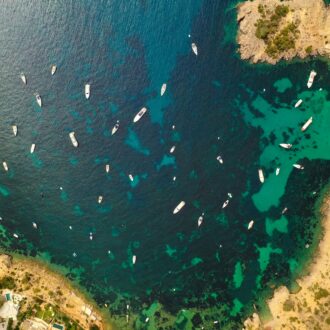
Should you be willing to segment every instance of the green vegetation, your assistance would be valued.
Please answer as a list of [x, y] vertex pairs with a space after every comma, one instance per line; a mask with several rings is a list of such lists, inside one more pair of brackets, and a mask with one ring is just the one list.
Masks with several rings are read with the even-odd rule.
[[315, 292], [315, 299], [317, 300], [328, 297], [330, 293], [325, 289], [321, 288], [319, 288], [318, 291]]
[[0, 281], [0, 289], [7, 289], [12, 290], [16, 288], [15, 279], [10, 276], [4, 276]]
[[283, 305], [283, 310], [287, 312], [293, 310], [294, 310], [294, 302], [291, 300], [289, 299], [285, 301]]
[[311, 45], [307, 47], [306, 48], [305, 50], [307, 54], [311, 54], [313, 50], [313, 48]]
[[7, 328], [7, 330], [13, 330], [13, 319], [11, 318], [9, 318]]
[[263, 40], [266, 45], [266, 52], [269, 57], [276, 58], [281, 53], [295, 48], [295, 40], [299, 33], [298, 28], [298, 24], [292, 23], [288, 23], [284, 28], [280, 29], [280, 25], [283, 18], [286, 17], [290, 10], [288, 6], [282, 5], [278, 5], [273, 12], [265, 9], [265, 6], [259, 4], [258, 11], [262, 17], [256, 22], [256, 30], [255, 34], [257, 38]]

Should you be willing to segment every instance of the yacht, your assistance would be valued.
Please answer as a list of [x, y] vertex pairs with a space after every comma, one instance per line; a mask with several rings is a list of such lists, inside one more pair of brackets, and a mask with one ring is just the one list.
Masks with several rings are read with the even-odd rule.
[[276, 175], [277, 176], [278, 176], [280, 172], [280, 168], [276, 168], [276, 173], [275, 171]]
[[17, 136], [17, 126], [16, 125], [12, 125], [12, 128], [14, 136]]
[[75, 132], [71, 132], [70, 134], [69, 132], [69, 136], [74, 147], [78, 147], [78, 142], [75, 137]]
[[226, 208], [229, 203], [229, 200], [227, 200], [223, 203], [222, 208], [222, 209]]
[[223, 164], [223, 160], [221, 156], [219, 156], [221, 155], [217, 156], [217, 158], [216, 159], [220, 162], [218, 163]]
[[306, 123], [302, 126], [301, 130], [302, 132], [306, 130], [312, 123], [313, 119], [311, 116]]
[[310, 73], [309, 78], [307, 83], [307, 87], [310, 88], [311, 88], [315, 77], [317, 74], [313, 69]]
[[112, 129], [112, 135], [114, 135], [117, 131], [119, 127], [119, 120], [117, 120], [117, 121], [113, 128]]
[[86, 84], [85, 87], [85, 95], [86, 99], [89, 99], [90, 95], [90, 84]]
[[202, 212], [202, 214], [198, 219], [198, 227], [200, 227], [203, 221], [204, 212], [203, 214]]
[[290, 149], [292, 146], [292, 144], [282, 143], [278, 145], [285, 149]]
[[35, 149], [35, 147], [37, 145], [33, 144], [32, 144], [30, 150], [31, 155], [34, 151]]
[[258, 170], [259, 179], [261, 183], [264, 183], [264, 177], [263, 170], [261, 169]]
[[166, 91], [167, 85], [168, 84], [164, 83], [161, 88], [160, 95], [163, 96]]
[[136, 255], [133, 255], [132, 260], [133, 266], [136, 262]]
[[170, 153], [173, 153], [174, 152], [176, 147], [174, 146], [172, 146], [170, 150]]
[[134, 179], [134, 178], [132, 174], [127, 175], [129, 176], [130, 181], [132, 181], [133, 183]]
[[191, 44], [192, 50], [197, 57], [198, 53], [197, 45], [194, 43]]
[[181, 201], [175, 208], [173, 211], [173, 214], [177, 214], [185, 205], [185, 201]]
[[99, 195], [98, 198], [98, 204], [101, 204], [103, 200], [103, 196], [101, 195]]
[[27, 84], [27, 80], [25, 74], [23, 73], [21, 73], [20, 77], [23, 83], [26, 84]]
[[110, 165], [108, 164], [106, 164], [105, 167], [106, 173], [109, 173], [110, 169]]
[[303, 100], [301, 99], [299, 99], [296, 103], [294, 107], [297, 108], [302, 104]]
[[57, 66], [53, 64], [52, 66], [51, 64], [51, 75], [54, 75], [57, 69]]
[[37, 229], [37, 224], [34, 222], [32, 222], [33, 227], [36, 229]]
[[4, 169], [7, 173], [8, 170], [8, 166], [6, 162], [4, 160], [3, 165]]
[[254, 223], [254, 220], [251, 220], [248, 225], [248, 230], [249, 230], [253, 227]]
[[36, 100], [39, 106], [41, 107], [42, 106], [42, 102], [41, 97], [39, 94], [36, 94], [35, 98], [36, 96]]
[[300, 170], [303, 170], [304, 168], [302, 165], [298, 164], [293, 164], [293, 168], [294, 167]]
[[136, 115], [133, 120], [134, 123], [138, 122], [145, 113], [146, 113], [147, 109], [146, 107], [143, 107]]

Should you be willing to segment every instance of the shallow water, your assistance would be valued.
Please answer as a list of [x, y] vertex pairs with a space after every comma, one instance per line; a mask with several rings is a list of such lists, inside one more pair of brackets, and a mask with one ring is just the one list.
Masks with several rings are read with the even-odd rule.
[[[275, 67], [264, 65], [252, 66], [239, 60], [235, 43], [235, 3], [228, 1], [116, 1], [109, 2], [12, 1], [3, 5], [0, 23], [1, 87], [0, 155], [9, 165], [9, 172], [0, 171], [0, 213], [7, 239], [3, 239], [3, 247], [42, 257], [70, 269], [69, 277], [81, 282], [101, 304], [107, 303], [118, 323], [125, 322], [126, 304], [130, 303], [132, 316], [128, 327], [153, 329], [168, 326], [189, 330], [193, 325], [220, 326], [235, 329], [252, 307], [262, 308], [258, 297], [273, 285], [288, 284], [309, 254], [304, 245], [313, 243], [318, 221], [312, 208], [328, 180], [330, 147], [326, 129], [330, 125], [327, 64], [323, 62], [281, 64]], [[311, 68], [318, 72], [313, 88], [307, 90], [306, 83]], [[132, 119], [142, 106], [147, 106], [149, 112], [134, 125]], [[72, 148], [68, 133], [74, 130], [80, 147]], [[91, 82], [91, 98], [87, 101], [83, 96], [84, 85]], [[312, 115], [313, 123], [304, 134], [299, 128]], [[187, 205], [175, 216], [171, 212], [182, 199]], [[41, 94], [44, 106], [40, 109], [33, 98], [36, 91]], [[118, 119], [121, 123], [118, 132], [111, 137], [111, 129]], [[197, 42], [199, 53], [197, 57], [191, 52], [191, 42]], [[292, 150], [280, 149], [278, 143], [293, 143]], [[259, 167], [265, 172], [265, 183], [261, 184], [258, 178]], [[52, 62], [59, 66], [56, 75], [49, 75]], [[24, 86], [18, 76], [23, 71], [29, 82]], [[160, 97], [160, 88], [165, 81], [168, 85], [165, 95]], [[18, 125], [18, 136], [14, 137], [11, 130], [13, 124]], [[292, 167], [294, 162], [304, 165], [302, 172]], [[293, 106], [299, 98], [305, 100], [297, 110]], [[204, 212], [203, 224], [198, 228], [197, 219]], [[36, 151], [32, 156], [29, 152], [32, 143], [36, 143]], [[249, 232], [246, 227], [253, 218], [254, 226]], [[215, 159], [219, 154], [223, 158], [223, 165]], [[223, 210], [222, 205], [228, 198], [230, 204]], [[105, 173], [105, 164], [110, 164], [110, 173]], [[274, 175], [277, 167], [281, 167], [280, 176]], [[103, 196], [102, 204], [96, 203], [99, 195]], [[32, 226], [32, 220], [39, 225], [36, 231]], [[134, 175], [134, 182], [129, 181], [128, 174]], [[136, 264], [131, 263], [133, 255], [137, 256]], [[169, 151], [174, 144], [176, 148], [172, 155]], [[18, 240], [12, 237], [13, 233], [20, 235]], [[157, 315], [161, 304], [163, 314]]]

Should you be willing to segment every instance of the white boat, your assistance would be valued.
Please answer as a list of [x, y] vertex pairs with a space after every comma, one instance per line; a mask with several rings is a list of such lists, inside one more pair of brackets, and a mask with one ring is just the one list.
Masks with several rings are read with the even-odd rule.
[[195, 43], [192, 43], [191, 46], [193, 53], [197, 56], [198, 55], [198, 51], [197, 46]]
[[299, 99], [296, 103], [294, 107], [297, 108], [302, 104], [303, 100], [301, 99]]
[[26, 84], [27, 84], [27, 80], [25, 74], [23, 73], [21, 73], [20, 77], [23, 83]]
[[16, 238], [20, 237], [18, 235], [14, 233], [13, 236]]
[[35, 98], [36, 96], [36, 100], [39, 106], [41, 107], [42, 105], [42, 100], [40, 95], [38, 94], [36, 94]]
[[33, 144], [32, 144], [30, 150], [31, 155], [34, 151], [35, 149], [35, 147], [37, 145]]
[[132, 174], [127, 175], [129, 176], [130, 181], [132, 181], [133, 183], [134, 179], [134, 178]]
[[301, 131], [305, 131], [312, 123], [313, 119], [311, 116], [306, 123], [302, 126]]
[[71, 132], [70, 134], [69, 132], [69, 136], [74, 147], [78, 147], [78, 142], [75, 137], [75, 132]]
[[293, 168], [294, 167], [300, 170], [303, 170], [304, 168], [302, 165], [298, 164], [293, 164]]
[[275, 171], [276, 175], [277, 176], [278, 176], [280, 172], [280, 168], [276, 168], [276, 173]]
[[17, 126], [16, 125], [12, 125], [12, 128], [14, 136], [17, 136]]
[[164, 83], [161, 88], [160, 95], [163, 96], [166, 91], [167, 85], [168, 84]]
[[173, 153], [174, 152], [176, 147], [174, 146], [172, 146], [170, 150], [170, 153]]
[[222, 209], [226, 208], [229, 203], [229, 200], [227, 200], [223, 203], [222, 208]]
[[198, 227], [200, 227], [203, 221], [204, 212], [203, 214], [202, 212], [202, 214], [198, 219]]
[[285, 149], [290, 149], [292, 146], [292, 144], [282, 143], [278, 145]]
[[105, 167], [106, 173], [109, 173], [110, 169], [110, 165], [108, 164], [106, 164]]
[[175, 208], [173, 211], [173, 214], [177, 214], [185, 205], [185, 201], [181, 201]]
[[99, 196], [98, 197], [98, 204], [101, 204], [103, 200], [103, 196], [101, 195]]
[[171, 179], [174, 181], [176, 181], [176, 176], [175, 176]]
[[119, 127], [119, 120], [117, 120], [117, 121], [113, 128], [112, 129], [112, 135], [114, 135], [117, 131]]
[[133, 255], [132, 260], [133, 266], [136, 262], [136, 258], [137, 259], [136, 255]]
[[220, 162], [218, 163], [223, 164], [223, 160], [221, 156], [219, 156], [221, 155], [217, 156], [217, 158], [216, 159]]
[[53, 64], [52, 66], [51, 64], [51, 75], [54, 75], [57, 69], [57, 66]]
[[259, 179], [261, 183], [264, 183], [264, 177], [263, 170], [261, 169], [258, 170]]
[[93, 235], [91, 231], [89, 234], [89, 239], [92, 240], [93, 240]]
[[135, 116], [133, 120], [134, 123], [138, 122], [145, 113], [146, 113], [147, 109], [146, 107], [143, 107]]
[[282, 213], [281, 211], [282, 215], [286, 213], [288, 209], [286, 206], [282, 211]]
[[148, 316], [145, 320], [146, 323], [149, 322], [149, 318]]
[[34, 222], [32, 222], [33, 227], [36, 229], [37, 229], [37, 224]]
[[254, 220], [251, 220], [248, 225], [248, 230], [249, 230], [253, 227], [254, 223]]
[[6, 162], [4, 160], [3, 165], [4, 169], [7, 173], [8, 170], [8, 166]]
[[89, 99], [90, 95], [90, 84], [85, 84], [85, 95], [86, 99]]
[[310, 73], [307, 84], [308, 89], [309, 88], [311, 88], [315, 77], [317, 74], [313, 69]]
[[231, 193], [227, 193], [228, 197], [231, 198], [232, 198], [232, 194]]

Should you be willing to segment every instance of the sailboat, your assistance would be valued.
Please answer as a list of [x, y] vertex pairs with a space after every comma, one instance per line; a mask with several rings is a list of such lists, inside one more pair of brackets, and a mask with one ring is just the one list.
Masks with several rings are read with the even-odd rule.
[[112, 135], [114, 135], [117, 131], [119, 128], [119, 120], [117, 120], [117, 121], [113, 128], [112, 129]]
[[192, 43], [191, 45], [193, 53], [197, 56], [198, 55], [198, 51], [197, 46], [195, 43]]
[[14, 136], [17, 136], [17, 126], [16, 125], [12, 125], [12, 128]]
[[31, 155], [33, 152], [34, 154], [35, 146], [37, 145], [33, 144], [32, 143], [30, 150]]
[[161, 88], [160, 95], [163, 96], [166, 91], [167, 85], [168, 84], [164, 83]]
[[54, 75], [57, 69], [57, 66], [53, 64], [52, 66], [51, 64], [51, 75]]
[[86, 99], [89, 99], [90, 95], [90, 84], [86, 84], [85, 87], [85, 95]]

